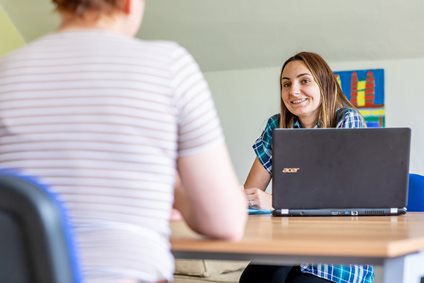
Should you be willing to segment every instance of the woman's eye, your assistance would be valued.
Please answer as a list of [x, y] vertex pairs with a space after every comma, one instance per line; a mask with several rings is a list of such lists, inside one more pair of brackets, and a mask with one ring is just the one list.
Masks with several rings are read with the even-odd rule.
[[288, 83], [283, 83], [282, 86], [284, 88], [286, 88], [290, 86], [290, 84]]
[[301, 82], [302, 84], [306, 84], [310, 82], [310, 80], [308, 79], [305, 79], [301, 80]]

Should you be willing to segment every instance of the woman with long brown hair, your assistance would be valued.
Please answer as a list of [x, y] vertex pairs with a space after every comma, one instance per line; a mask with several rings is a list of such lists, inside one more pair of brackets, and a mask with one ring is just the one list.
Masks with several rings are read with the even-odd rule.
[[[262, 134], [256, 141], [253, 148], [257, 156], [252, 166], [244, 185], [245, 191], [250, 207], [264, 209], [272, 209], [272, 196], [265, 191], [271, 179], [272, 169], [272, 131], [276, 128], [360, 128], [366, 126], [363, 118], [344, 95], [330, 67], [320, 55], [310, 52], [300, 52], [287, 60], [282, 67], [280, 77], [280, 113], [270, 117]], [[348, 266], [319, 264], [303, 264], [299, 267], [281, 266], [267, 266], [250, 264], [243, 273], [240, 280], [241, 283], [271, 283], [275, 282], [282, 283], [320, 283], [329, 282], [346, 283], [350, 282], [371, 283], [374, 277], [372, 266], [352, 265]]]

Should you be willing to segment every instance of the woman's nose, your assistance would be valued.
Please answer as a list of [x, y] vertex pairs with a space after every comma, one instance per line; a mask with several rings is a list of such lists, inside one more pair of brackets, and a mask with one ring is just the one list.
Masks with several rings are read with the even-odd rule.
[[295, 83], [294, 82], [291, 86], [290, 91], [291, 95], [296, 96], [300, 95], [300, 92], [299, 85]]

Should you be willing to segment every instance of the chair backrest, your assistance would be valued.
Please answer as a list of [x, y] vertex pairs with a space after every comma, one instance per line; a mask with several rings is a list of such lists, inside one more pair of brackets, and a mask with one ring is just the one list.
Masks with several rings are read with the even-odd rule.
[[54, 194], [50, 193], [46, 187], [37, 182], [34, 178], [17, 174], [9, 171], [0, 170], [0, 282], [28, 283], [32, 282], [55, 283], [78, 283], [82, 282], [77, 262], [76, 255], [72, 240], [72, 233], [64, 209]]
[[424, 211], [424, 176], [416, 174], [409, 174], [409, 180], [408, 199], [408, 203], [407, 210], [410, 211]]

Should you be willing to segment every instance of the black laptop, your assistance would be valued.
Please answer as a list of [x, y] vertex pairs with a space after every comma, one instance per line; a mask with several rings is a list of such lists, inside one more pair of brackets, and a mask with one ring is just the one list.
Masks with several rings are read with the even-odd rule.
[[345, 129], [284, 129], [278, 128], [273, 131], [273, 168], [272, 199], [274, 216], [329, 216], [374, 215], [399, 215], [406, 213], [411, 131], [409, 128], [367, 128]]

